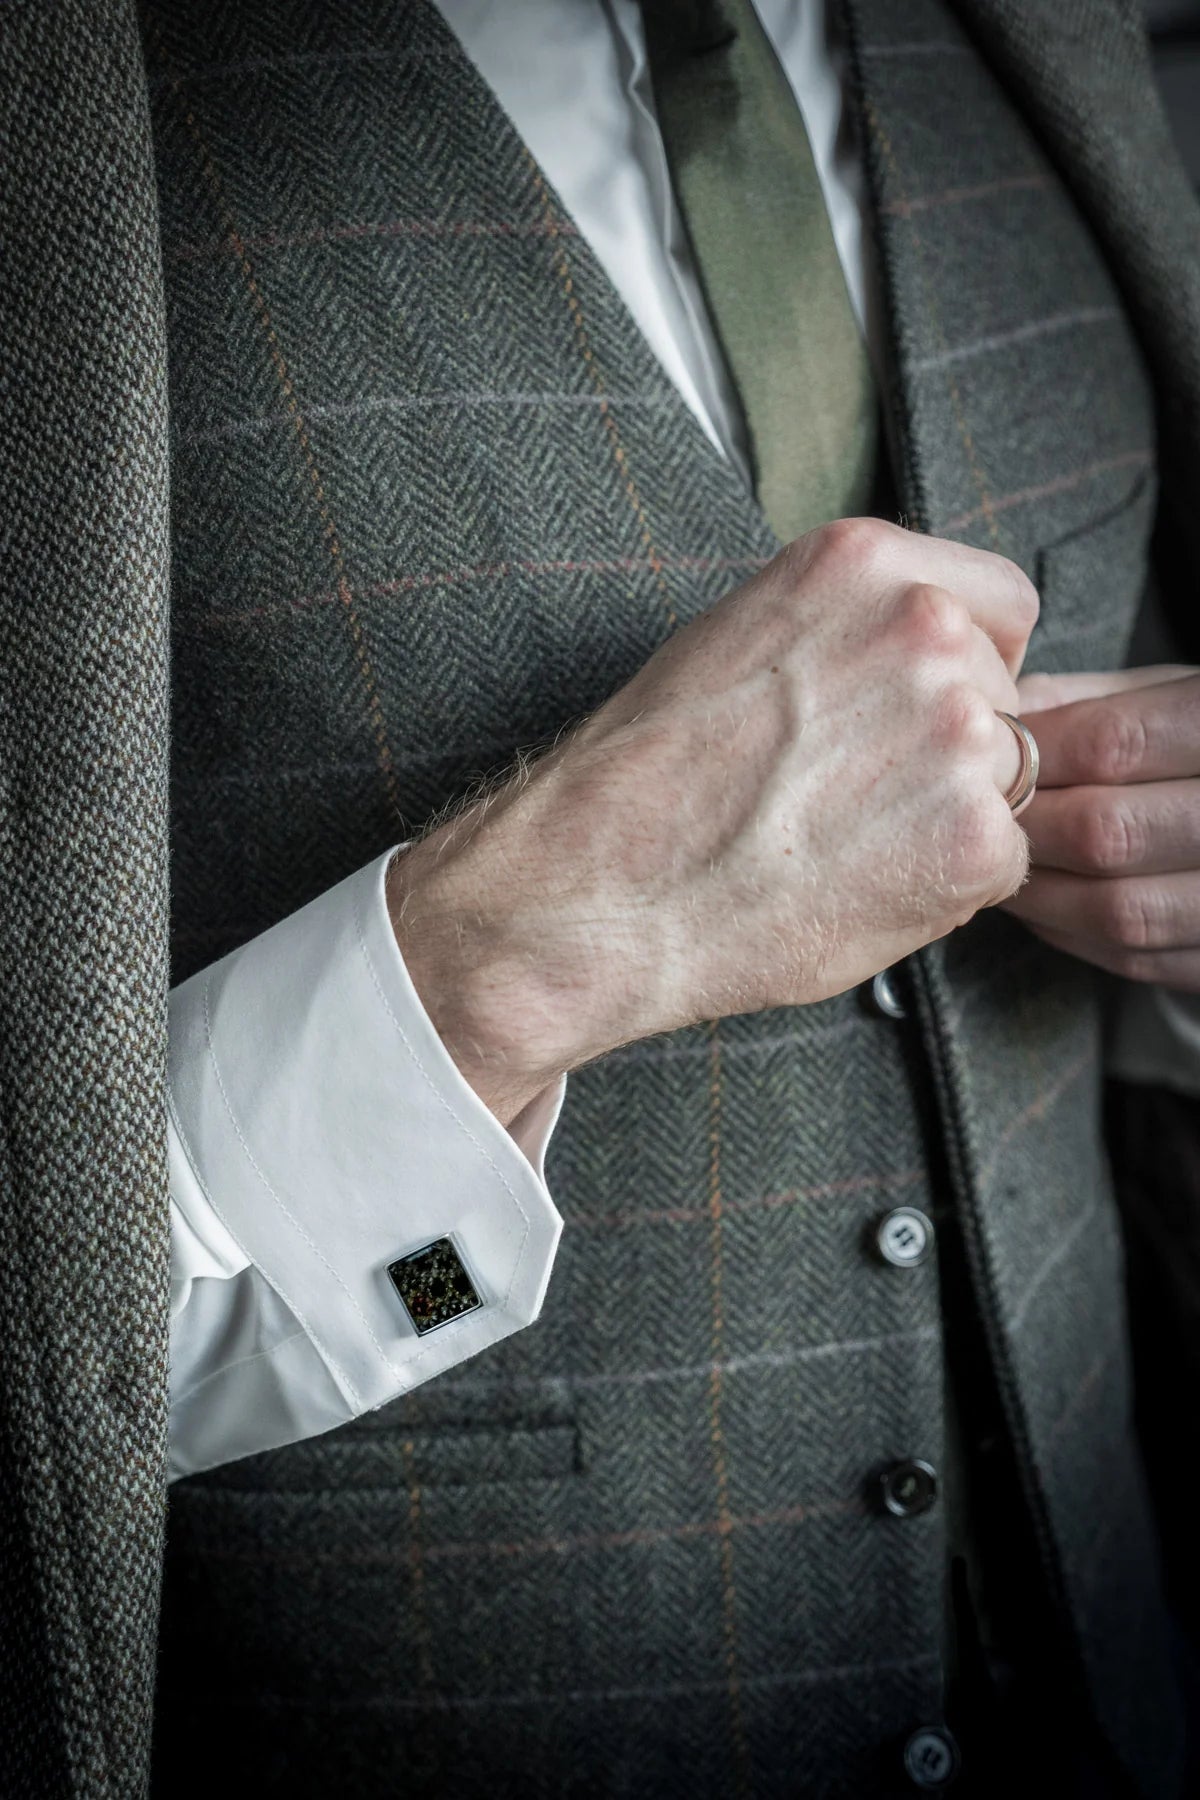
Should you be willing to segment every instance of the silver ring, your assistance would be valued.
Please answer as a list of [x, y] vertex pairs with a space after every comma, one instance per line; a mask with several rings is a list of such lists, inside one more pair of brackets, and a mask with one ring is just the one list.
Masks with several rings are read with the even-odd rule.
[[1023, 810], [1034, 797], [1040, 768], [1040, 757], [1037, 743], [1030, 729], [1016, 716], [997, 709], [997, 716], [1011, 727], [1020, 745], [1021, 757], [1021, 767], [1015, 783], [1005, 798], [1014, 816]]

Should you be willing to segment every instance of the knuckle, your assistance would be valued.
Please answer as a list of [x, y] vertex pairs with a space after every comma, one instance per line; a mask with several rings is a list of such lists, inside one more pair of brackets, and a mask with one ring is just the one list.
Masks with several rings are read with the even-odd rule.
[[1157, 922], [1149, 888], [1130, 882], [1115, 883], [1102, 895], [1100, 903], [1100, 924], [1104, 936], [1123, 951], [1131, 953], [1147, 952], [1155, 946]]
[[970, 615], [965, 605], [947, 590], [928, 583], [909, 583], [902, 590], [896, 606], [896, 619], [908, 647], [917, 655], [942, 654], [961, 651], [966, 641], [970, 625]]
[[784, 545], [770, 565], [781, 579], [783, 594], [792, 594], [809, 575], [831, 584], [852, 587], [870, 579], [882, 570], [881, 548], [884, 534], [890, 529], [882, 520], [854, 517], [834, 520], [816, 527]]
[[1118, 799], [1103, 798], [1081, 810], [1075, 823], [1073, 851], [1083, 873], [1101, 875], [1116, 875], [1130, 867], [1138, 857], [1138, 835], [1130, 810]]
[[892, 529], [886, 522], [868, 517], [849, 517], [835, 520], [819, 527], [810, 536], [814, 539], [817, 552], [849, 573], [870, 571], [875, 566]]
[[975, 758], [987, 752], [993, 744], [996, 723], [993, 711], [981, 691], [967, 682], [954, 682], [942, 690], [935, 707], [932, 729], [933, 740], [940, 748], [952, 751], [960, 757]]
[[1146, 727], [1138, 711], [1133, 707], [1110, 701], [1097, 707], [1085, 730], [1081, 747], [1083, 764], [1092, 779], [1106, 785], [1122, 785], [1136, 779], [1145, 762], [1147, 749]]

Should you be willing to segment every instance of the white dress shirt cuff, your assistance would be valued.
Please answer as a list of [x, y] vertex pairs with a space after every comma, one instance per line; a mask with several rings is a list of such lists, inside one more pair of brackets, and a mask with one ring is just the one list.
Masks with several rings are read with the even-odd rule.
[[[315, 1430], [382, 1404], [533, 1321], [542, 1304], [562, 1223], [544, 1182], [542, 1158], [562, 1101], [562, 1082], [535, 1101], [509, 1133], [462, 1078], [428, 1018], [405, 969], [388, 916], [384, 886], [392, 851], [171, 993], [169, 1094], [176, 1273], [182, 1312], [204, 1306], [205, 1276], [236, 1283], [242, 1270], [255, 1270], [281, 1302], [272, 1343], [271, 1363], [314, 1345], [329, 1379], [325, 1400], [311, 1393]], [[482, 1304], [421, 1335], [387, 1274], [395, 1260], [448, 1237]], [[254, 1344], [234, 1347], [241, 1367], [255, 1360]]]

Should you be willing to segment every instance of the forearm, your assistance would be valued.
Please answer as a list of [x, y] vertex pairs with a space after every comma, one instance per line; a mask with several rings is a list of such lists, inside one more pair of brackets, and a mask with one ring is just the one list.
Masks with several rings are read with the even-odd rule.
[[398, 852], [388, 872], [387, 899], [396, 938], [414, 987], [458, 1069], [491, 1111], [507, 1126], [544, 1089], [572, 1069], [653, 1028], [655, 1006], [646, 964], [648, 929], [636, 932], [603, 875], [619, 848], [607, 842], [602, 813], [587, 804], [590, 772], [577, 751], [573, 767], [562, 769], [556, 752], [518, 773], [418, 843]]

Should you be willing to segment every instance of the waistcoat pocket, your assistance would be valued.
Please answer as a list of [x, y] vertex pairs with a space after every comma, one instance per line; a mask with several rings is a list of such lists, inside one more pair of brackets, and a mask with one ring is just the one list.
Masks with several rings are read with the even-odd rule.
[[346, 1439], [347, 1466], [337, 1470], [337, 1485], [418, 1485], [423, 1489], [562, 1479], [582, 1472], [583, 1460], [580, 1432], [574, 1422], [404, 1429], [398, 1425]]
[[584, 1472], [584, 1452], [579, 1422], [556, 1407], [532, 1417], [399, 1421], [393, 1407], [385, 1407], [336, 1431], [217, 1469], [179, 1485], [175, 1498], [185, 1505], [192, 1494], [222, 1495], [236, 1502], [240, 1497], [302, 1499], [353, 1490], [405, 1493], [413, 1488], [434, 1489], [560, 1480]]

